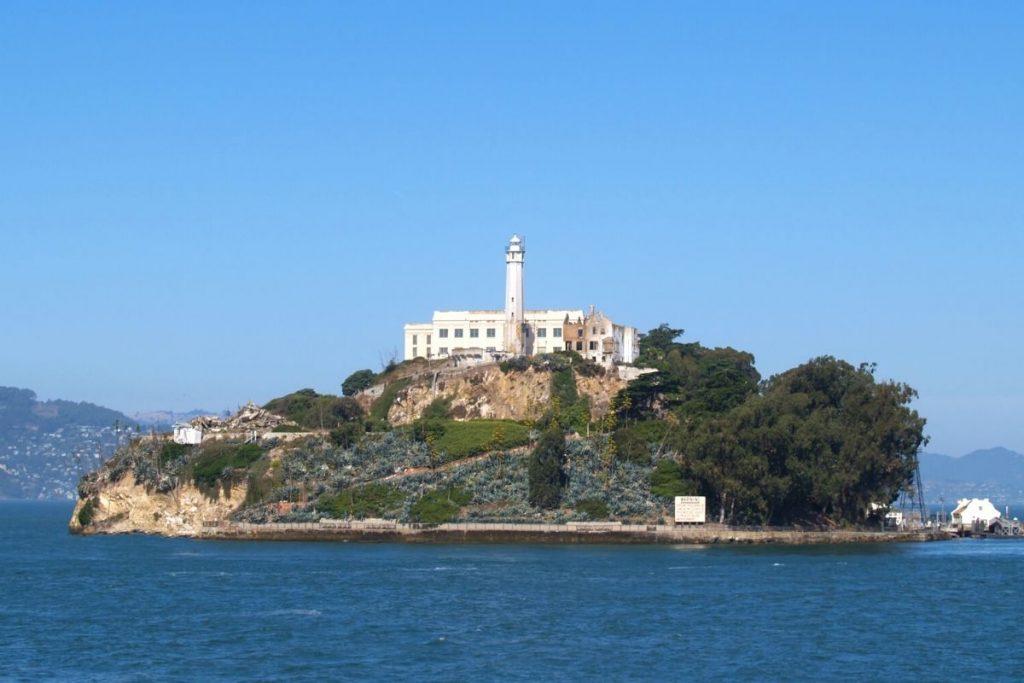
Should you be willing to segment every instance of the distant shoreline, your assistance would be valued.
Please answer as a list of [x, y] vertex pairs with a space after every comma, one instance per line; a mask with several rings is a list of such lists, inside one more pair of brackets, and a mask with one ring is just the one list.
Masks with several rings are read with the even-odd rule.
[[[950, 534], [934, 530], [910, 531], [737, 529], [715, 524], [680, 527], [668, 525], [624, 525], [616, 523], [520, 524], [474, 523], [454, 523], [432, 526], [404, 524], [383, 520], [371, 523], [332, 521], [327, 524], [314, 523], [222, 524], [203, 529], [198, 533], [181, 536], [203, 540], [242, 540], [456, 544], [497, 544], [512, 543], [535, 544], [613, 544], [658, 545], [692, 544], [697, 545], [733, 544], [742, 545], [814, 545], [941, 541], [953, 538]], [[105, 533], [99, 529], [85, 533], [89, 535]], [[72, 529], [72, 533], [82, 533], [81, 529]]]

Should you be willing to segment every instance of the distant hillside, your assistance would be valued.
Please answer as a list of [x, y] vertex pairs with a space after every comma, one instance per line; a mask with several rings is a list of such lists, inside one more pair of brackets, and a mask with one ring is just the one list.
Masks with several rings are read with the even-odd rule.
[[90, 403], [61, 400], [39, 401], [32, 390], [0, 386], [0, 498], [74, 498], [77, 480], [83, 473], [94, 469], [113, 452], [116, 447], [126, 441], [136, 423], [122, 413]]
[[1024, 504], [1024, 455], [1004, 448], [999, 447], [974, 451], [961, 457], [930, 453], [921, 453], [920, 458], [921, 472], [926, 502], [936, 505], [942, 497], [947, 505], [959, 498], [970, 497], [988, 497], [998, 506]]
[[10, 429], [39, 429], [51, 431], [61, 427], [72, 425], [100, 426], [113, 425], [115, 421], [123, 425], [134, 425], [135, 422], [122, 413], [87, 402], [75, 402], [63, 400], [38, 401], [34, 391], [10, 387], [0, 387], [0, 432]]

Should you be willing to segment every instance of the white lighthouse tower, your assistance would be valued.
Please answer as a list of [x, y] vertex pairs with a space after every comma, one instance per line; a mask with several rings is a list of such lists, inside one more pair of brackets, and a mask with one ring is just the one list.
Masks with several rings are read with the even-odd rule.
[[506, 290], [505, 313], [505, 351], [518, 355], [523, 354], [525, 349], [524, 338], [524, 328], [523, 271], [525, 252], [525, 241], [514, 233], [506, 249]]

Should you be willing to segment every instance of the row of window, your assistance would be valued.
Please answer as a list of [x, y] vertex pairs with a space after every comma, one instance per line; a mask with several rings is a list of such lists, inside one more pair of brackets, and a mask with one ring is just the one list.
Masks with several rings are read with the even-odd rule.
[[[455, 328], [451, 330], [453, 338], [463, 338], [465, 330], [461, 328]], [[551, 328], [551, 336], [557, 338], [562, 337], [562, 327]], [[438, 336], [441, 338], [449, 338], [449, 329], [445, 328], [438, 328]], [[488, 338], [496, 338], [496, 328], [486, 328], [485, 335]], [[479, 338], [479, 334], [480, 330], [476, 328], [469, 328], [469, 338]], [[538, 328], [535, 336], [543, 338], [547, 337], [547, 328]], [[417, 343], [417, 335], [413, 335], [412, 342]], [[430, 335], [427, 335], [427, 343], [430, 344]]]
[[[438, 347], [438, 356], [444, 356], [449, 354], [449, 347]], [[418, 347], [414, 346], [412, 348], [412, 357], [415, 358], [420, 357], [419, 354]], [[493, 353], [497, 351], [496, 347], [488, 346], [485, 351]], [[426, 356], [427, 358], [431, 357], [430, 349], [428, 347]]]
[[[486, 328], [486, 338], [496, 338], [496, 328]], [[453, 331], [454, 338], [464, 338], [464, 330], [456, 327]], [[469, 338], [478, 338], [480, 330], [476, 328], [469, 328]], [[448, 338], [449, 334], [449, 330], [446, 328], [439, 328], [438, 333], [440, 338]]]

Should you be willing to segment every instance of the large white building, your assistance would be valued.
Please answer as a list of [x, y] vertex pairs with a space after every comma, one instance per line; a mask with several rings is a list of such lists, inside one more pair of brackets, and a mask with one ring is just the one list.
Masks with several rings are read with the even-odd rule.
[[999, 512], [988, 498], [983, 499], [959, 499], [957, 505], [951, 514], [951, 524], [956, 527], [961, 527], [970, 529], [977, 525], [986, 528], [1001, 516]]
[[490, 360], [512, 355], [530, 355], [568, 350], [576, 351], [586, 358], [608, 365], [618, 362], [631, 362], [637, 358], [639, 334], [634, 327], [615, 324], [592, 306], [587, 314], [581, 309], [526, 309], [524, 299], [524, 278], [525, 240], [514, 234], [505, 250], [506, 272], [505, 310], [451, 311], [434, 311], [431, 323], [408, 323], [404, 327], [404, 359], [424, 358], [431, 359], [465, 355]]

